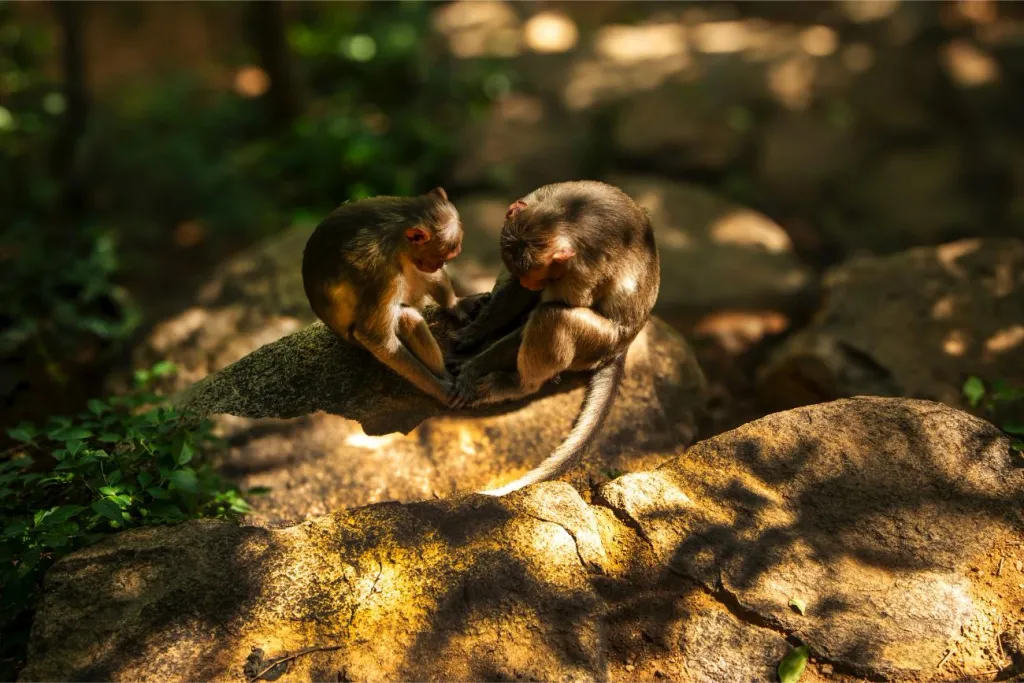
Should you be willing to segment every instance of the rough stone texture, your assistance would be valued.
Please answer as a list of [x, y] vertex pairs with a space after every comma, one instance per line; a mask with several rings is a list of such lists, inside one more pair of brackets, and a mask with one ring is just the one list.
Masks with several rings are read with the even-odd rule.
[[887, 253], [922, 244], [934, 244], [958, 235], [988, 231], [988, 226], [977, 226], [979, 207], [966, 189], [962, 176], [965, 166], [965, 153], [955, 142], [926, 148], [890, 152], [843, 190], [839, 203], [861, 219], [833, 231], [829, 236], [844, 246], [850, 254], [861, 250], [876, 253]]
[[736, 160], [749, 140], [749, 135], [729, 120], [730, 104], [716, 101], [709, 90], [696, 85], [670, 85], [637, 95], [630, 100], [619, 116], [614, 133], [614, 144], [621, 153], [631, 159], [642, 159], [660, 169], [671, 171], [690, 170], [697, 168], [722, 168]]
[[[507, 482], [540, 462], [567, 435], [582, 400], [584, 376], [567, 376], [560, 384], [548, 386], [539, 399], [459, 413], [448, 411], [361, 350], [338, 339], [319, 322], [260, 349], [193, 386], [177, 398], [183, 407], [204, 414], [227, 414], [247, 418], [298, 418], [302, 421], [264, 421], [256, 426], [243, 422], [237, 431], [227, 427], [234, 446], [224, 466], [247, 486], [277, 482], [269, 499], [260, 499], [260, 509], [273, 511], [258, 519], [271, 522], [294, 521], [308, 515], [383, 500], [413, 500]], [[574, 477], [581, 483], [606, 480], [609, 473], [655, 465], [665, 449], [692, 442], [706, 395], [706, 382], [686, 341], [663, 322], [655, 320], [638, 337], [627, 356], [627, 376], [605, 427]], [[445, 316], [435, 315], [434, 331], [443, 342], [447, 339]], [[342, 424], [312, 413], [319, 411], [347, 418]]]
[[[337, 648], [296, 656], [283, 680], [488, 680], [521, 678], [543, 680], [766, 680], [786, 649], [786, 635], [807, 642], [819, 664], [864, 676], [920, 680], [969, 680], [1010, 664], [996, 639], [1012, 642], [1012, 628], [1003, 635], [992, 624], [1009, 623], [1022, 602], [1009, 572], [978, 572], [994, 565], [992, 547], [1021, 533], [1019, 510], [1024, 500], [1024, 470], [1013, 465], [1007, 439], [992, 425], [940, 404], [905, 399], [855, 398], [778, 413], [699, 444], [653, 471], [628, 474], [602, 487], [590, 505], [565, 483], [548, 482], [500, 499], [470, 495], [441, 501], [376, 505], [322, 517], [288, 529], [272, 530], [207, 521], [123, 533], [59, 561], [47, 577], [22, 680], [246, 680], [281, 657], [310, 648]], [[808, 603], [803, 617], [786, 605], [794, 595]], [[244, 671], [253, 647], [263, 651], [249, 672]]]
[[455, 162], [451, 178], [454, 185], [474, 187], [484, 185], [520, 196], [543, 184], [577, 179], [581, 172], [581, 150], [586, 149], [589, 124], [585, 121], [573, 121], [556, 111], [551, 111], [541, 98], [515, 93], [499, 100], [484, 119], [465, 129], [459, 149], [465, 151]]
[[790, 307], [803, 300], [811, 291], [813, 282], [809, 269], [795, 256], [791, 242], [783, 229], [763, 214], [735, 204], [703, 188], [650, 176], [615, 175], [607, 181], [622, 188], [651, 213], [662, 264], [661, 285], [656, 312], [670, 317], [683, 312], [706, 312], [731, 308]]
[[919, 248], [886, 257], [857, 259], [834, 269], [825, 276], [824, 302], [811, 324], [787, 340], [760, 373], [760, 387], [765, 397], [778, 407], [789, 407], [845, 396], [864, 394], [926, 398], [965, 408], [961, 387], [970, 374], [987, 379], [1024, 383], [1024, 242], [1011, 239], [966, 240], [935, 247]]

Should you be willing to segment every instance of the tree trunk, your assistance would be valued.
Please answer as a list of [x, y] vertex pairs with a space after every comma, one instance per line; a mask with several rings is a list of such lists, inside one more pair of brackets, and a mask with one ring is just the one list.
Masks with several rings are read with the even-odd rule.
[[51, 168], [61, 190], [60, 209], [71, 216], [79, 216], [84, 211], [87, 195], [84, 176], [80, 171], [77, 161], [78, 148], [86, 128], [89, 106], [89, 99], [85, 78], [85, 64], [83, 32], [84, 3], [74, 2], [53, 2], [54, 10], [61, 33], [61, 47], [60, 60], [64, 82], [63, 87], [66, 105], [60, 130], [54, 142], [51, 154]]
[[249, 4], [251, 38], [261, 66], [270, 78], [270, 87], [267, 95], [271, 118], [275, 128], [282, 130], [291, 124], [298, 115], [301, 109], [297, 86], [292, 72], [285, 33], [285, 22], [283, 4], [280, 0], [255, 0]]

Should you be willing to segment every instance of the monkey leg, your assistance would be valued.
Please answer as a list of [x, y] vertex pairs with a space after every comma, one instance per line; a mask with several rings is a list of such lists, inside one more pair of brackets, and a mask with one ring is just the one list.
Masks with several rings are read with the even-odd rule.
[[397, 336], [414, 355], [433, 373], [439, 377], [445, 378], [446, 374], [442, 351], [423, 317], [415, 308], [403, 306], [397, 322]]
[[[534, 311], [522, 332], [522, 342], [519, 346], [515, 373], [500, 368], [484, 373], [477, 371], [460, 373], [456, 382], [454, 406], [475, 405], [521, 399], [535, 393], [546, 383], [564, 371], [588, 369], [613, 353], [619, 341], [619, 332], [614, 323], [589, 308], [542, 305]], [[475, 358], [469, 366], [477, 364]]]

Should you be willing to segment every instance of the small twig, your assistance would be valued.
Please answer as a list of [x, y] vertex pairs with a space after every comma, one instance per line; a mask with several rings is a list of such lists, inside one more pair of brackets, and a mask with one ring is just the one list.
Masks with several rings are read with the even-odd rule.
[[344, 645], [333, 645], [329, 646], [317, 646], [304, 649], [292, 654], [281, 657], [274, 661], [253, 677], [247, 683], [256, 683], [260, 678], [273, 669], [282, 664], [296, 659], [300, 657], [311, 653], [338, 650], [344, 647]]
[[941, 669], [943, 665], [944, 665], [951, 655], [953, 651], [953, 648], [949, 648], [944, 655], [938, 664], [936, 668]]
[[1005, 558], [1001, 556], [999, 562], [996, 575], [997, 577], [1001, 577]]

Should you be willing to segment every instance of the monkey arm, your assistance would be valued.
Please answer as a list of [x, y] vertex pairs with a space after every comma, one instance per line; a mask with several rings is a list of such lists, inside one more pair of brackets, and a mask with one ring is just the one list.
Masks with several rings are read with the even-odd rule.
[[514, 278], [506, 274], [503, 279], [498, 282], [489, 300], [471, 324], [461, 330], [456, 336], [456, 351], [461, 353], [473, 349], [489, 337], [500, 331], [539, 302], [540, 294], [526, 289]]
[[354, 332], [354, 338], [383, 363], [409, 381], [420, 390], [447, 405], [449, 400], [450, 383], [435, 376], [425, 364], [410, 351], [396, 334], [394, 328], [390, 329], [383, 333], [366, 330], [362, 327], [357, 327]]

